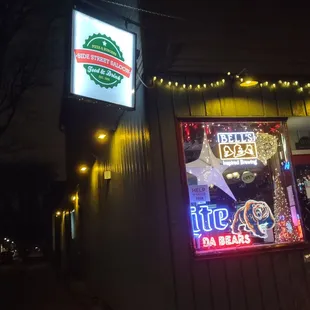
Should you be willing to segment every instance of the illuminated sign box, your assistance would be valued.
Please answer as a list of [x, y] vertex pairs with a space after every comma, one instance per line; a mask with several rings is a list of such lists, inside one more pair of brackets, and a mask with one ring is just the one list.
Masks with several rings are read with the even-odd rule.
[[217, 136], [218, 145], [219, 149], [220, 159], [224, 161], [226, 165], [243, 165], [250, 164], [257, 165], [257, 149], [255, 139], [256, 141], [255, 132], [234, 132], [230, 133], [224, 132], [226, 133], [218, 133]]
[[126, 31], [94, 18], [74, 9], [72, 15], [72, 29], [71, 62], [70, 94], [79, 97], [112, 104], [133, 110], [135, 103], [135, 84], [136, 38], [135, 34]]

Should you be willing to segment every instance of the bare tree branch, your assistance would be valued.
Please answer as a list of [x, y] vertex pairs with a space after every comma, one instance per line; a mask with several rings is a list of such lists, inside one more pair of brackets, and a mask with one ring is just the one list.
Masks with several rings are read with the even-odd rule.
[[[23, 54], [21, 56], [17, 54], [8, 55], [11, 57], [12, 69], [8, 63], [5, 53], [9, 54], [10, 48], [10, 44], [17, 40], [18, 33], [22, 28], [26, 19], [30, 17], [30, 13], [37, 9], [34, 5], [37, 4], [37, 0], [17, 0], [12, 3], [7, 0], [7, 4], [4, 9], [0, 14], [0, 35], [3, 34], [4, 40], [0, 41], [0, 115], [2, 119], [2, 123], [0, 123], [0, 136], [7, 130], [13, 118], [21, 98], [25, 91], [36, 85], [36, 75], [39, 65], [42, 60], [42, 52], [47, 42], [51, 26], [56, 19], [60, 17], [63, 2], [60, 0], [52, 2], [50, 7], [47, 2], [46, 5], [41, 5], [41, 9], [45, 15], [43, 19], [43, 27], [36, 29], [36, 34], [30, 33], [24, 45], [24, 36], [20, 35], [19, 39], [22, 43], [22, 48], [17, 48], [18, 52]], [[9, 67], [9, 69], [4, 68]]]

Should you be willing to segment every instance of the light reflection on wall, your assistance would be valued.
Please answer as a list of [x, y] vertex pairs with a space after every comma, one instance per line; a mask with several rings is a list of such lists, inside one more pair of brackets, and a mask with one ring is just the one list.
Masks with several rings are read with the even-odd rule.
[[100, 163], [96, 162], [95, 162], [91, 170], [90, 181], [90, 204], [94, 211], [98, 211], [99, 209], [99, 187], [100, 167]]
[[128, 189], [123, 187], [128, 185], [135, 184], [134, 180], [137, 175], [141, 183], [141, 175], [145, 175], [149, 168], [148, 158], [145, 153], [149, 149], [150, 135], [148, 130], [139, 119], [129, 120], [130, 115], [128, 118], [123, 120], [114, 134], [110, 137], [106, 152], [102, 153], [101, 161], [96, 161], [91, 170], [90, 181], [90, 201], [94, 210], [99, 210], [100, 193], [105, 191], [108, 182], [103, 179], [104, 171], [111, 171], [112, 175], [111, 183], [109, 189], [109, 194], [116, 195], [115, 200], [126, 192], [128, 196]]

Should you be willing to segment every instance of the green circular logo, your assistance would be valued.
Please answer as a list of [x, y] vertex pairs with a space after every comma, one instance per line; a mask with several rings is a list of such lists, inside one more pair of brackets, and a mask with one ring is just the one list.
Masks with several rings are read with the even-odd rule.
[[103, 34], [94, 34], [87, 39], [83, 45], [83, 49], [75, 49], [75, 54], [77, 62], [83, 64], [87, 74], [93, 82], [101, 87], [108, 88], [116, 87], [121, 83], [124, 78], [129, 78], [132, 70], [124, 61], [124, 58], [122, 52], [117, 44], [109, 37]]

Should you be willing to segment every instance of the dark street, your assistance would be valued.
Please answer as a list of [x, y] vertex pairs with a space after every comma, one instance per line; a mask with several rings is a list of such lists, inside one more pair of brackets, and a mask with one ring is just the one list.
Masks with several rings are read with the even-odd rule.
[[1, 309], [6, 310], [21, 310], [26, 309], [39, 310], [72, 310], [76, 310], [85, 309], [69, 294], [65, 284], [58, 280], [56, 275], [52, 268], [47, 264], [35, 264], [27, 265], [20, 264], [16, 265], [0, 266], [0, 287]]

